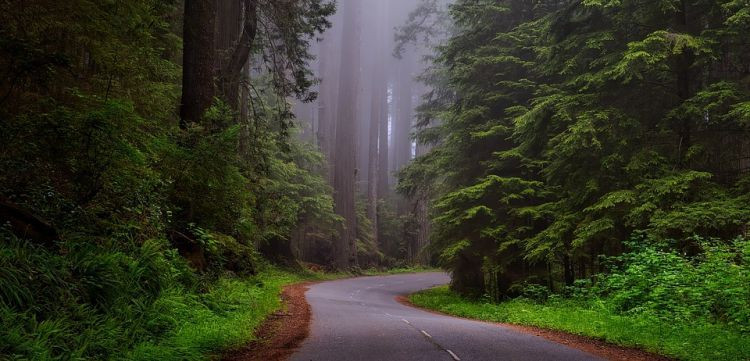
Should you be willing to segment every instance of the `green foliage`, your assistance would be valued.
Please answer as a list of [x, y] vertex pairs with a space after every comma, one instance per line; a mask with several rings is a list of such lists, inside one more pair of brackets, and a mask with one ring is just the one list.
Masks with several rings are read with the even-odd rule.
[[[314, 0], [278, 5], [266, 14], [290, 26], [280, 30], [286, 50], [295, 69], [281, 80], [269, 75], [253, 78], [253, 96], [246, 112], [254, 115], [242, 123], [231, 109], [218, 100], [191, 129], [178, 129], [181, 40], [181, 2], [169, 0], [101, 1], [78, 0], [68, 1], [30, 0], [22, 4], [0, 1], [0, 73], [8, 75], [0, 79], [0, 208], [0, 326], [0, 358], [46, 360], [115, 359], [195, 359], [250, 340], [254, 326], [278, 306], [278, 291], [282, 284], [297, 280], [299, 276], [273, 271], [252, 276], [267, 267], [257, 250], [268, 244], [287, 251], [294, 232], [326, 239], [338, 220], [334, 214], [331, 191], [322, 177], [321, 154], [288, 138], [290, 122], [286, 95], [294, 93], [311, 98], [307, 48], [310, 38], [327, 26], [325, 16], [333, 11], [331, 3]], [[54, 229], [59, 237], [49, 242], [37, 236], [25, 213]], [[5, 212], [6, 203], [23, 210], [22, 215]], [[30, 231], [23, 235], [13, 223], [19, 220]]]
[[632, 242], [636, 250], [614, 258], [611, 262], [621, 265], [599, 279], [591, 292], [605, 299], [615, 312], [630, 315], [641, 315], [660, 318], [665, 321], [674, 320], [683, 322], [697, 320], [724, 325], [728, 328], [746, 332], [750, 330], [750, 297], [750, 241], [740, 239], [727, 243], [714, 240], [699, 240], [695, 241], [703, 248], [697, 256], [687, 257], [667, 247], [663, 250], [656, 246]]
[[375, 241], [374, 237], [375, 227], [367, 216], [366, 201], [357, 200], [357, 230], [355, 243], [357, 254], [358, 267], [363, 268], [371, 268], [376, 267], [382, 264], [385, 255], [380, 251], [379, 246]]
[[648, 351], [684, 360], [697, 361], [720, 360], [743, 360], [750, 357], [750, 337], [746, 334], [720, 325], [699, 321], [680, 321], [660, 319], [641, 314], [635, 315], [623, 315], [613, 311], [606, 300], [578, 301], [557, 299], [544, 303], [539, 303], [524, 299], [518, 299], [498, 304], [467, 299], [452, 292], [446, 287], [442, 287], [417, 293], [410, 297], [411, 301], [420, 306], [457, 316], [489, 321], [533, 326], [563, 331], [602, 340], [622, 346], [643, 348]]
[[157, 340], [149, 340], [138, 344], [125, 354], [113, 355], [112, 360], [204, 360], [208, 354], [217, 354], [224, 350], [237, 348], [245, 345], [255, 337], [254, 331], [265, 320], [267, 316], [281, 307], [281, 301], [278, 296], [283, 285], [304, 280], [300, 275], [270, 269], [253, 277], [242, 279], [223, 278], [212, 284], [206, 292], [198, 297], [182, 294], [166, 294], [155, 302], [160, 308], [159, 320], [170, 322], [179, 327], [173, 327], [162, 337]]
[[0, 256], [4, 265], [0, 282], [3, 290], [0, 299], [0, 311], [3, 327], [0, 350], [13, 359], [65, 360], [107, 358], [131, 347], [136, 343], [160, 336], [166, 331], [176, 326], [176, 320], [169, 321], [160, 306], [159, 299], [168, 294], [178, 293], [184, 297], [189, 295], [196, 283], [196, 277], [175, 251], [170, 250], [164, 241], [147, 241], [127, 254], [116, 249], [83, 243], [70, 243], [66, 254], [59, 254], [19, 239], [3, 230]]
[[743, 235], [750, 219], [744, 176], [748, 167], [746, 141], [750, 135], [745, 109], [750, 95], [750, 83], [741, 69], [748, 66], [748, 45], [739, 34], [749, 31], [746, 3], [719, 0], [693, 2], [655, 1], [489, 1], [459, 0], [449, 9], [454, 33], [440, 48], [428, 78], [436, 89], [420, 111], [427, 123], [418, 138], [431, 140], [436, 147], [401, 173], [400, 187], [407, 195], [426, 190], [432, 199], [433, 247], [443, 266], [452, 272], [454, 289], [466, 294], [487, 295], [497, 300], [518, 295], [524, 284], [537, 283], [558, 291], [605, 269], [599, 257], [620, 255], [627, 248], [623, 241], [638, 231], [659, 242], [677, 238], [672, 250], [704, 252], [693, 235], [731, 239]]

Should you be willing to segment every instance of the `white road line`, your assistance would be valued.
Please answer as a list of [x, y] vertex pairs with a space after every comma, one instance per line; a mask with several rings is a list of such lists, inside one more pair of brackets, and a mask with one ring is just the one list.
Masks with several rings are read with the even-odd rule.
[[450, 350], [446, 350], [451, 356], [455, 361], [460, 361], [460, 359], [455, 353]]
[[409, 324], [411, 323], [409, 321], [405, 319], [401, 319], [404, 323]]
[[431, 338], [433, 337], [430, 334], [423, 330], [420, 330], [426, 337]]

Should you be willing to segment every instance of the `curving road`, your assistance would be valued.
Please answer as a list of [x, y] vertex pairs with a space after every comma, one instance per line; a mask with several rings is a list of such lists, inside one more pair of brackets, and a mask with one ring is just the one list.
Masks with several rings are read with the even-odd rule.
[[292, 357], [293, 361], [395, 361], [520, 360], [601, 360], [595, 356], [534, 336], [525, 334], [497, 325], [439, 315], [402, 305], [395, 300], [396, 296], [407, 294], [449, 282], [448, 276], [443, 273], [418, 273], [414, 274], [356, 278], [322, 283], [312, 286], [306, 295], [312, 309], [312, 320], [310, 335]]

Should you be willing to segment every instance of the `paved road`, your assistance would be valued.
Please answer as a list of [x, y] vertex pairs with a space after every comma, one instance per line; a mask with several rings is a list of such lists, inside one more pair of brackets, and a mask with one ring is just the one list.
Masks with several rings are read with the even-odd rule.
[[439, 315], [405, 306], [395, 301], [395, 297], [449, 282], [448, 276], [442, 273], [420, 273], [414, 274], [357, 278], [321, 283], [312, 286], [306, 295], [312, 309], [311, 333], [296, 353], [291, 357], [292, 361], [393, 361], [520, 360], [601, 360], [594, 356], [535, 336], [524, 334], [496, 325]]

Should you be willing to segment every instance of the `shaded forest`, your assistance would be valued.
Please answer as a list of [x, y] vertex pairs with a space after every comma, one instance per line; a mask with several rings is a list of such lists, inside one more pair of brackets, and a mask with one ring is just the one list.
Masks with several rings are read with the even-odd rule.
[[[393, 81], [413, 82], [415, 56], [399, 62], [392, 54], [395, 30], [417, 4], [413, 2], [322, 1], [215, 0], [55, 1], [0, 1], [0, 117], [2, 121], [0, 161], [0, 313], [2, 317], [0, 356], [15, 359], [149, 359], [167, 351], [177, 360], [214, 349], [187, 336], [193, 346], [158, 346], [181, 335], [187, 321], [219, 322], [223, 314], [236, 315], [239, 303], [253, 312], [271, 313], [281, 280], [296, 279], [277, 275], [279, 266], [299, 273], [308, 269], [357, 272], [365, 268], [402, 267], [420, 262], [416, 235], [412, 235], [412, 201], [396, 195], [394, 173], [412, 159], [411, 119], [416, 91], [400, 94], [399, 130], [391, 129]], [[252, 332], [232, 330], [242, 338], [252, 337]], [[223, 348], [228, 341], [212, 340]]]
[[[748, 248], [750, 146], [750, 61], [747, 35], [750, 31], [750, 8], [746, 1], [607, 1], [504, 1], [458, 0], [447, 8], [434, 1], [422, 1], [413, 22], [422, 40], [432, 33], [419, 24], [444, 24], [449, 36], [435, 48], [434, 60], [422, 77], [432, 88], [419, 106], [417, 139], [433, 147], [399, 173], [399, 189], [407, 195], [427, 194], [431, 217], [431, 249], [440, 264], [451, 272], [453, 292], [496, 302], [518, 297], [544, 302], [569, 297], [583, 305], [579, 311], [597, 309], [622, 317], [640, 317], [667, 329], [688, 322], [677, 338], [723, 338], [716, 333], [695, 331], [707, 324], [746, 333], [750, 324], [750, 266]], [[736, 346], [736, 357], [745, 358], [748, 341], [726, 342], [726, 351]], [[707, 356], [669, 351], [683, 358], [712, 359]], [[655, 349], [670, 348], [653, 337], [649, 341]]]
[[[451, 290], [465, 297], [498, 303], [518, 297], [539, 301], [572, 297], [602, 300], [618, 315], [645, 314], [675, 320], [698, 319], [743, 333], [750, 330], [750, 81], [750, 4], [745, 0], [282, 0], [27, 0], [0, 0], [0, 283], [0, 359], [158, 359], [157, 344], [184, 328], [180, 319], [229, 313], [240, 301], [274, 288], [308, 270], [342, 272], [417, 266], [440, 266], [452, 275]], [[169, 344], [175, 359], [192, 359], [185, 349]], [[203, 353], [247, 341], [242, 334], [233, 344], [199, 348]], [[271, 313], [277, 289], [266, 306], [248, 305]]]

